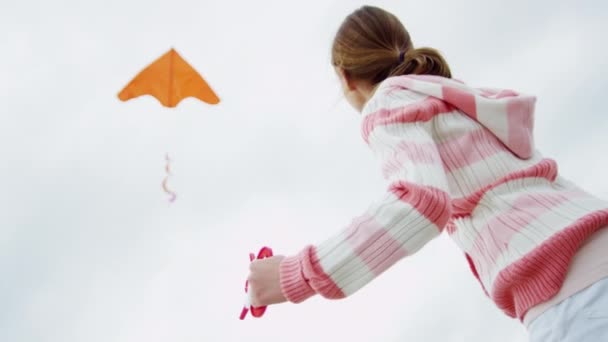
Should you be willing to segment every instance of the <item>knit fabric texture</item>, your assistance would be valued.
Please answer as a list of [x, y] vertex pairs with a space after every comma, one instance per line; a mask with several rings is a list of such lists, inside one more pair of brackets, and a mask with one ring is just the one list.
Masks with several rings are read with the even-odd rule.
[[550, 298], [559, 291], [573, 256], [587, 238], [601, 227], [608, 225], [608, 203], [589, 194], [559, 175], [556, 161], [542, 156], [534, 147], [533, 132], [535, 98], [511, 90], [472, 88], [457, 80], [434, 76], [408, 75], [389, 78], [380, 84], [362, 111], [362, 136], [378, 159], [388, 186], [387, 193], [347, 226], [319, 244], [306, 246], [299, 253], [285, 258], [280, 265], [281, 287], [289, 302], [299, 303], [316, 294], [332, 299], [344, 298], [354, 293], [399, 261], [421, 249], [424, 245], [445, 231], [463, 252], [483, 290], [507, 315], [522, 319], [528, 309]]

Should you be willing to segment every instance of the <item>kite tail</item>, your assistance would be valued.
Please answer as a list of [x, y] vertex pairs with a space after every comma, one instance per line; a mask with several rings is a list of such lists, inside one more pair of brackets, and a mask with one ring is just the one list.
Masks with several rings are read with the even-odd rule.
[[166, 154], [165, 158], [166, 162], [165, 169], [167, 175], [165, 177], [162, 183], [162, 187], [165, 192], [166, 193], [170, 196], [169, 201], [170, 203], [174, 202], [177, 196], [176, 193], [169, 189], [167, 185], [168, 180], [171, 175], [170, 164], [171, 159], [170, 159], [168, 154]]

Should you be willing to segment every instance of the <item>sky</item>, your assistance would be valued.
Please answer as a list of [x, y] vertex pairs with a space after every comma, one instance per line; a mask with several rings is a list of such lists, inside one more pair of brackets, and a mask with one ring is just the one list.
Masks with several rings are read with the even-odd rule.
[[[462, 254], [446, 235], [437, 238], [418, 253], [403, 260], [348, 299], [333, 302], [317, 296], [301, 304], [272, 305], [262, 319], [237, 320], [243, 302], [243, 282], [248, 272], [248, 253], [268, 244], [278, 254], [292, 255], [309, 243], [319, 243], [344, 227], [386, 189], [378, 164], [359, 134], [361, 117], [341, 98], [339, 83], [328, 61], [331, 40], [343, 18], [364, 3], [379, 6], [399, 16], [417, 45], [438, 48], [449, 62], [454, 76], [472, 85], [510, 88], [538, 96], [535, 133], [537, 149], [559, 162], [561, 174], [597, 196], [608, 197], [608, 183], [605, 178], [608, 119], [603, 102], [608, 85], [608, 52], [604, 36], [608, 29], [608, 5], [603, 1], [483, 1], [479, 0], [375, 1], [212, 1], [202, 0], [0, 1], [0, 139], [2, 191], [0, 221], [0, 341], [14, 342], [307, 341], [527, 341], [523, 325], [501, 313], [485, 295], [471, 273]], [[189, 98], [169, 110], [148, 96], [121, 103], [116, 95], [137, 72], [173, 46], [204, 77], [222, 100], [216, 107]], [[172, 205], [161, 188], [166, 152], [172, 157], [170, 186], [179, 195]]]

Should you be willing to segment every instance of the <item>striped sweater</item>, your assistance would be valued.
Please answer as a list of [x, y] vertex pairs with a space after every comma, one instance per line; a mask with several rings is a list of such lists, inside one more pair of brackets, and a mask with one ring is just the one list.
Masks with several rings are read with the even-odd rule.
[[608, 224], [608, 203], [591, 195], [559, 176], [555, 161], [543, 157], [534, 147], [532, 131], [535, 98], [508, 90], [474, 89], [456, 80], [432, 76], [409, 75], [390, 78], [381, 83], [363, 109], [362, 136], [381, 163], [382, 171], [389, 185], [386, 194], [343, 230], [318, 245], [309, 245], [296, 255], [286, 257], [280, 265], [281, 289], [288, 300], [298, 304], [316, 293], [332, 300], [349, 296], [403, 258], [414, 253], [445, 230], [462, 250], [484, 291], [507, 315], [522, 319], [528, 309], [550, 298], [558, 292], [574, 254], [591, 234]]

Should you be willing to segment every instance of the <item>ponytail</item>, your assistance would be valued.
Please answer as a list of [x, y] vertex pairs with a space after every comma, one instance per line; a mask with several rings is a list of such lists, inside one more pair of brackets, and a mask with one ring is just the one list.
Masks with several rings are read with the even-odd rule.
[[398, 58], [397, 65], [390, 71], [389, 76], [396, 76], [412, 74], [421, 75], [434, 75], [448, 78], [452, 77], [449, 65], [438, 51], [432, 48], [422, 47], [424, 48], [412, 48], [406, 51], [401, 52]]

